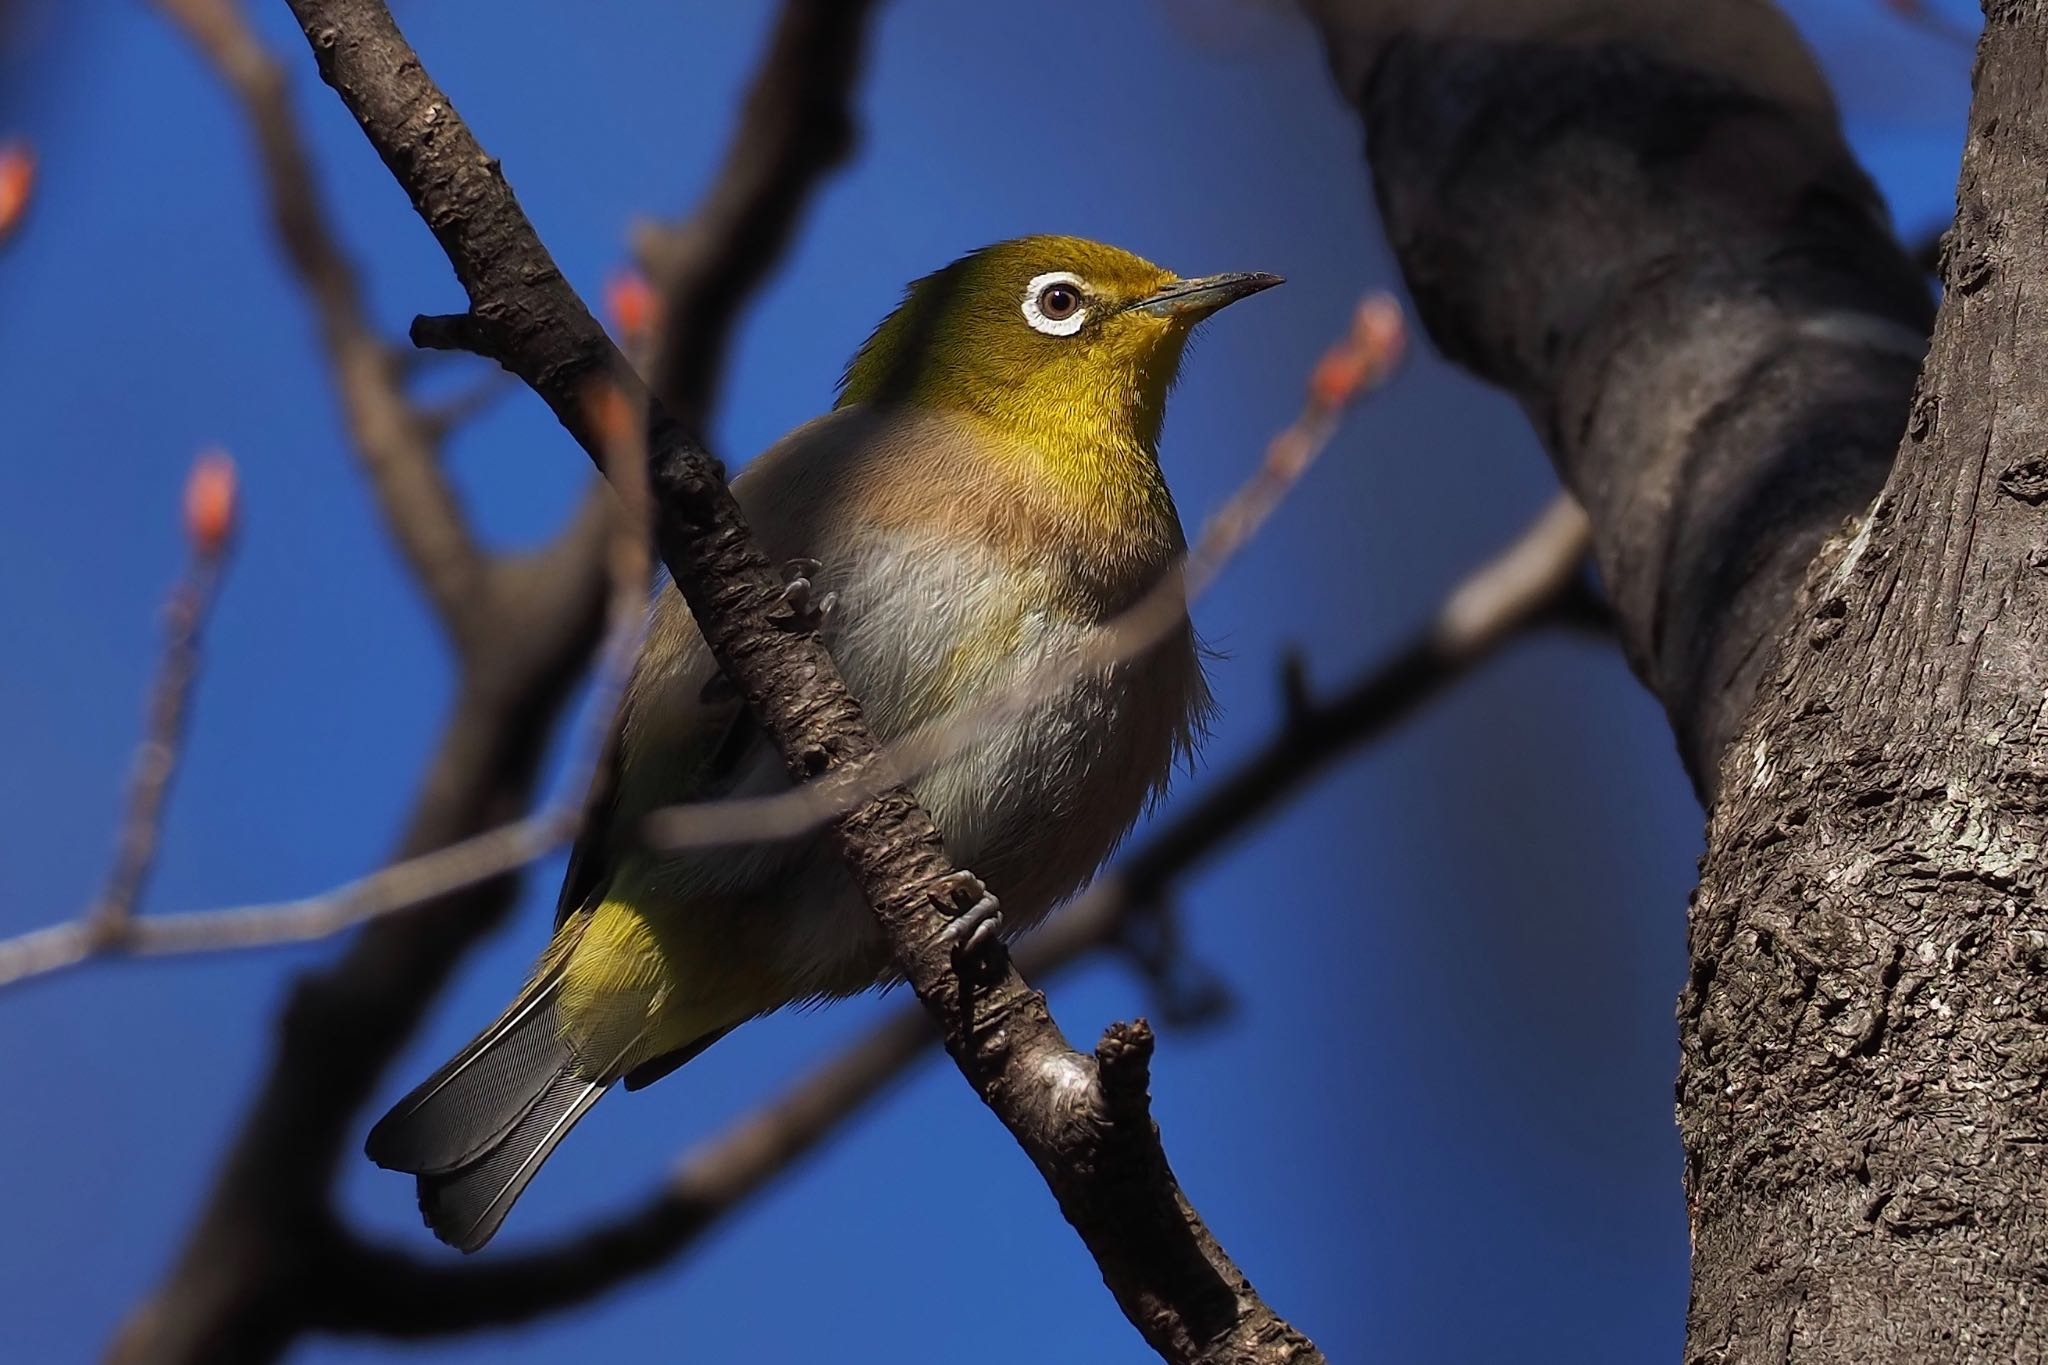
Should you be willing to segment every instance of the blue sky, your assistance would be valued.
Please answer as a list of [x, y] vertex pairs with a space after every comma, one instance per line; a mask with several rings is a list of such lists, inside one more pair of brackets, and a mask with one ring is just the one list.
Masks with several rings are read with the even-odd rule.
[[[1241, 1008], [1213, 1029], [1165, 1035], [1155, 1070], [1156, 1109], [1183, 1184], [1257, 1284], [1336, 1358], [1411, 1361], [1676, 1359], [1683, 1328], [1686, 1242], [1671, 1099], [1685, 907], [1701, 825], [1660, 714], [1606, 647], [1554, 638], [1525, 644], [1201, 871], [1181, 900], [1193, 949], [1228, 974]], [[151, 908], [163, 912], [309, 892], [362, 872], [388, 847], [447, 698], [447, 661], [356, 480], [306, 316], [271, 247], [238, 118], [207, 69], [145, 6], [41, 0], [0, 62], [0, 131], [34, 139], [44, 170], [30, 224], [0, 259], [0, 626], [9, 641], [0, 681], [0, 934], [72, 913], [98, 882], [154, 651], [158, 604], [178, 564], [177, 493], [195, 448], [221, 442], [242, 461], [247, 526], [217, 619]], [[909, 279], [984, 241], [1039, 230], [1113, 240], [1181, 271], [1276, 270], [1291, 283], [1220, 317], [1191, 353], [1166, 429], [1166, 467], [1191, 526], [1240, 479], [1361, 290], [1398, 284], [1374, 222], [1356, 134], [1302, 29], [1238, 0], [1048, 0], [1013, 6], [894, 0], [878, 29], [860, 160], [833, 183], [742, 334], [715, 444], [735, 461], [826, 406], [841, 362]], [[948, 1067], [933, 1064], [679, 1264], [575, 1313], [512, 1333], [416, 1347], [317, 1340], [300, 1360], [825, 1359], [1008, 1362], [1148, 1360], [1029, 1166]], [[169, 1259], [248, 1096], [285, 983], [333, 945], [214, 958], [102, 966], [0, 995], [0, 1204], [10, 1211], [0, 1249], [0, 1360], [86, 1360]], [[1362, 412], [1275, 523], [1198, 607], [1224, 717], [1189, 793], [1274, 724], [1278, 654], [1295, 645], [1332, 684], [1379, 655], [1550, 495], [1550, 473], [1516, 409], [1425, 355]], [[594, 298], [635, 215], [682, 209], [708, 174], [769, 13], [766, 5], [446, 0], [399, 7], [410, 37], [506, 171], [569, 277]], [[675, 1157], [862, 1027], [882, 1006], [871, 999], [752, 1026], [661, 1087], [601, 1107], [530, 1190], [502, 1243], [533, 1241], [634, 1200]], [[1967, 96], [1968, 57], [1892, 19], [1875, 0], [1802, 0], [1792, 7], [1837, 82], [1852, 136], [1909, 233], [1946, 217]], [[387, 326], [461, 301], [438, 250], [311, 66], [282, 4], [257, 0], [255, 17], [291, 66], [326, 188]], [[466, 432], [453, 471], [494, 543], [535, 543], [574, 500], [586, 463], [523, 393]], [[559, 864], [548, 864], [512, 927], [477, 953], [385, 1086], [394, 1097], [496, 1010], [543, 939]], [[1060, 982], [1053, 1006], [1075, 1035], [1147, 1008], [1140, 984], [1106, 963]], [[342, 1194], [362, 1224], [433, 1252], [403, 1180], [359, 1164]]]

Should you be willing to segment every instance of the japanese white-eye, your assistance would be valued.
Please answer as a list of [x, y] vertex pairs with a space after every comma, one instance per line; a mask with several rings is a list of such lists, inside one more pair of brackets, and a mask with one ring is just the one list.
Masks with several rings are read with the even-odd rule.
[[[794, 431], [743, 469], [732, 488], [769, 556], [816, 561], [814, 588], [837, 599], [822, 628], [836, 662], [884, 743], [1004, 688], [1087, 636], [1175, 570], [1186, 541], [1156, 455], [1165, 407], [1191, 329], [1216, 309], [1280, 281], [1262, 273], [1182, 279], [1120, 249], [1066, 236], [1032, 236], [985, 247], [916, 282], [848, 364], [834, 410]], [[665, 584], [622, 703], [609, 802], [582, 833], [558, 902], [556, 933], [508, 1011], [377, 1123], [365, 1148], [377, 1164], [417, 1174], [421, 1207], [435, 1235], [467, 1252], [487, 1242], [535, 1171], [575, 1122], [617, 1082], [632, 1090], [675, 1069], [744, 1021], [792, 1003], [855, 994], [889, 979], [888, 947], [848, 874], [822, 836], [674, 855], [649, 851], [638, 836], [646, 814], [666, 805], [784, 789], [785, 767], [737, 701], [715, 685], [718, 670], [675, 587]], [[912, 783], [955, 861], [1000, 893], [1007, 927], [1027, 928], [1092, 875], [1197, 741], [1210, 703], [1195, 638], [1186, 627], [1133, 660], [1081, 676], [1026, 714], [990, 727]]]

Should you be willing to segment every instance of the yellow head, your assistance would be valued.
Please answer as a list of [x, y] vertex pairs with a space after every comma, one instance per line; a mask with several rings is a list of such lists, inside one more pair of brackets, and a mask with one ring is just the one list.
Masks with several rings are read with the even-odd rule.
[[1058, 459], [1088, 460], [1090, 451], [1108, 443], [1155, 453], [1165, 406], [1189, 333], [1202, 319], [1234, 300], [1281, 282], [1266, 274], [1225, 274], [1185, 280], [1119, 248], [1075, 237], [1043, 235], [1019, 238], [983, 248], [911, 284], [901, 305], [884, 320], [852, 360], [842, 380], [839, 403], [912, 404], [972, 413]]

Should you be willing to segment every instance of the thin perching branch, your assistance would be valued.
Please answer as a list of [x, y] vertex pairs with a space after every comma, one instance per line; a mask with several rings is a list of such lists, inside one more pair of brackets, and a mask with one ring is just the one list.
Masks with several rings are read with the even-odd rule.
[[[932, 820], [900, 782], [834, 823], [835, 842], [890, 945], [892, 961], [941, 1030], [962, 1073], [1033, 1160], [1130, 1320], [1159, 1354], [1173, 1361], [1320, 1361], [1320, 1353], [1261, 1299], [1179, 1190], [1148, 1114], [1108, 1099], [1128, 1095], [1147, 1040], [1100, 1046], [1092, 1059], [1075, 1051], [997, 942], [972, 962], [955, 962], [944, 889], [958, 883]], [[477, 349], [522, 377], [589, 453], [599, 444], [574, 395], [591, 377], [618, 371], [618, 353], [563, 276], [516, 202], [499, 164], [485, 152], [378, 0], [289, 0], [321, 69], [437, 238], [470, 299], [467, 314], [415, 323], [414, 338]], [[662, 556], [714, 655], [798, 780], [880, 763], [881, 750], [818, 636], [772, 619], [783, 585], [757, 547], [715, 461], [658, 408], [650, 419], [651, 476]]]
[[[1554, 620], [1572, 621], [1590, 535], [1582, 512], [1562, 496], [1510, 545], [1463, 580], [1414, 639], [1323, 701], [1298, 697], [1266, 744], [1146, 833], [1108, 876], [1019, 948], [1019, 967], [1037, 979], [1109, 947], [1129, 952], [1161, 993], [1174, 991], [1173, 964], [1153, 943], [1165, 900], [1181, 877], [1260, 823], [1348, 753], [1384, 735], [1480, 666], [1508, 641]], [[533, 1251], [462, 1262], [420, 1259], [396, 1247], [350, 1242], [330, 1269], [322, 1325], [336, 1331], [402, 1338], [431, 1337], [529, 1321], [581, 1304], [669, 1263], [770, 1182], [799, 1164], [929, 1051], [931, 1033], [920, 1009], [905, 1005], [767, 1104], [686, 1154], [650, 1198]]]

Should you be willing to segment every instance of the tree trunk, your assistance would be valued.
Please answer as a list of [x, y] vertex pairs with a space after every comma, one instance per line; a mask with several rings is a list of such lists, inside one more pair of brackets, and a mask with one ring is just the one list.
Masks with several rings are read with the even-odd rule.
[[2048, 16], [2036, 1], [1990, 5], [1935, 340], [1892, 475], [1876, 505], [1816, 560], [1774, 672], [1726, 759], [1691, 929], [1693, 972], [1681, 1006], [1683, 1060], [1679, 1093], [1696, 1255], [1690, 1338], [1694, 1360], [2038, 1360], [2048, 1348], [2048, 1103], [2048, 917], [2042, 900], [2048, 809], [2048, 344], [2041, 286], [2048, 278], [2042, 179], [2048, 172]]
[[1342, 87], [1360, 108], [1386, 227], [1424, 319], [1447, 354], [1517, 395], [1588, 514], [1630, 659], [1664, 704], [1712, 819], [1692, 926], [1693, 971], [1682, 1002], [1680, 1103], [1695, 1254], [1689, 1361], [2038, 1360], [2048, 1348], [2048, 1116], [2039, 1079], [2048, 1063], [2048, 919], [2040, 908], [2048, 811], [2048, 347], [2041, 332], [2048, 23], [2041, 0], [1991, 0], [1940, 317], [1917, 396], [1907, 399], [1925, 328], [1925, 294], [1841, 141], [1826, 91], [1782, 17], [1759, 0], [1709, 2], [1310, 0]]

